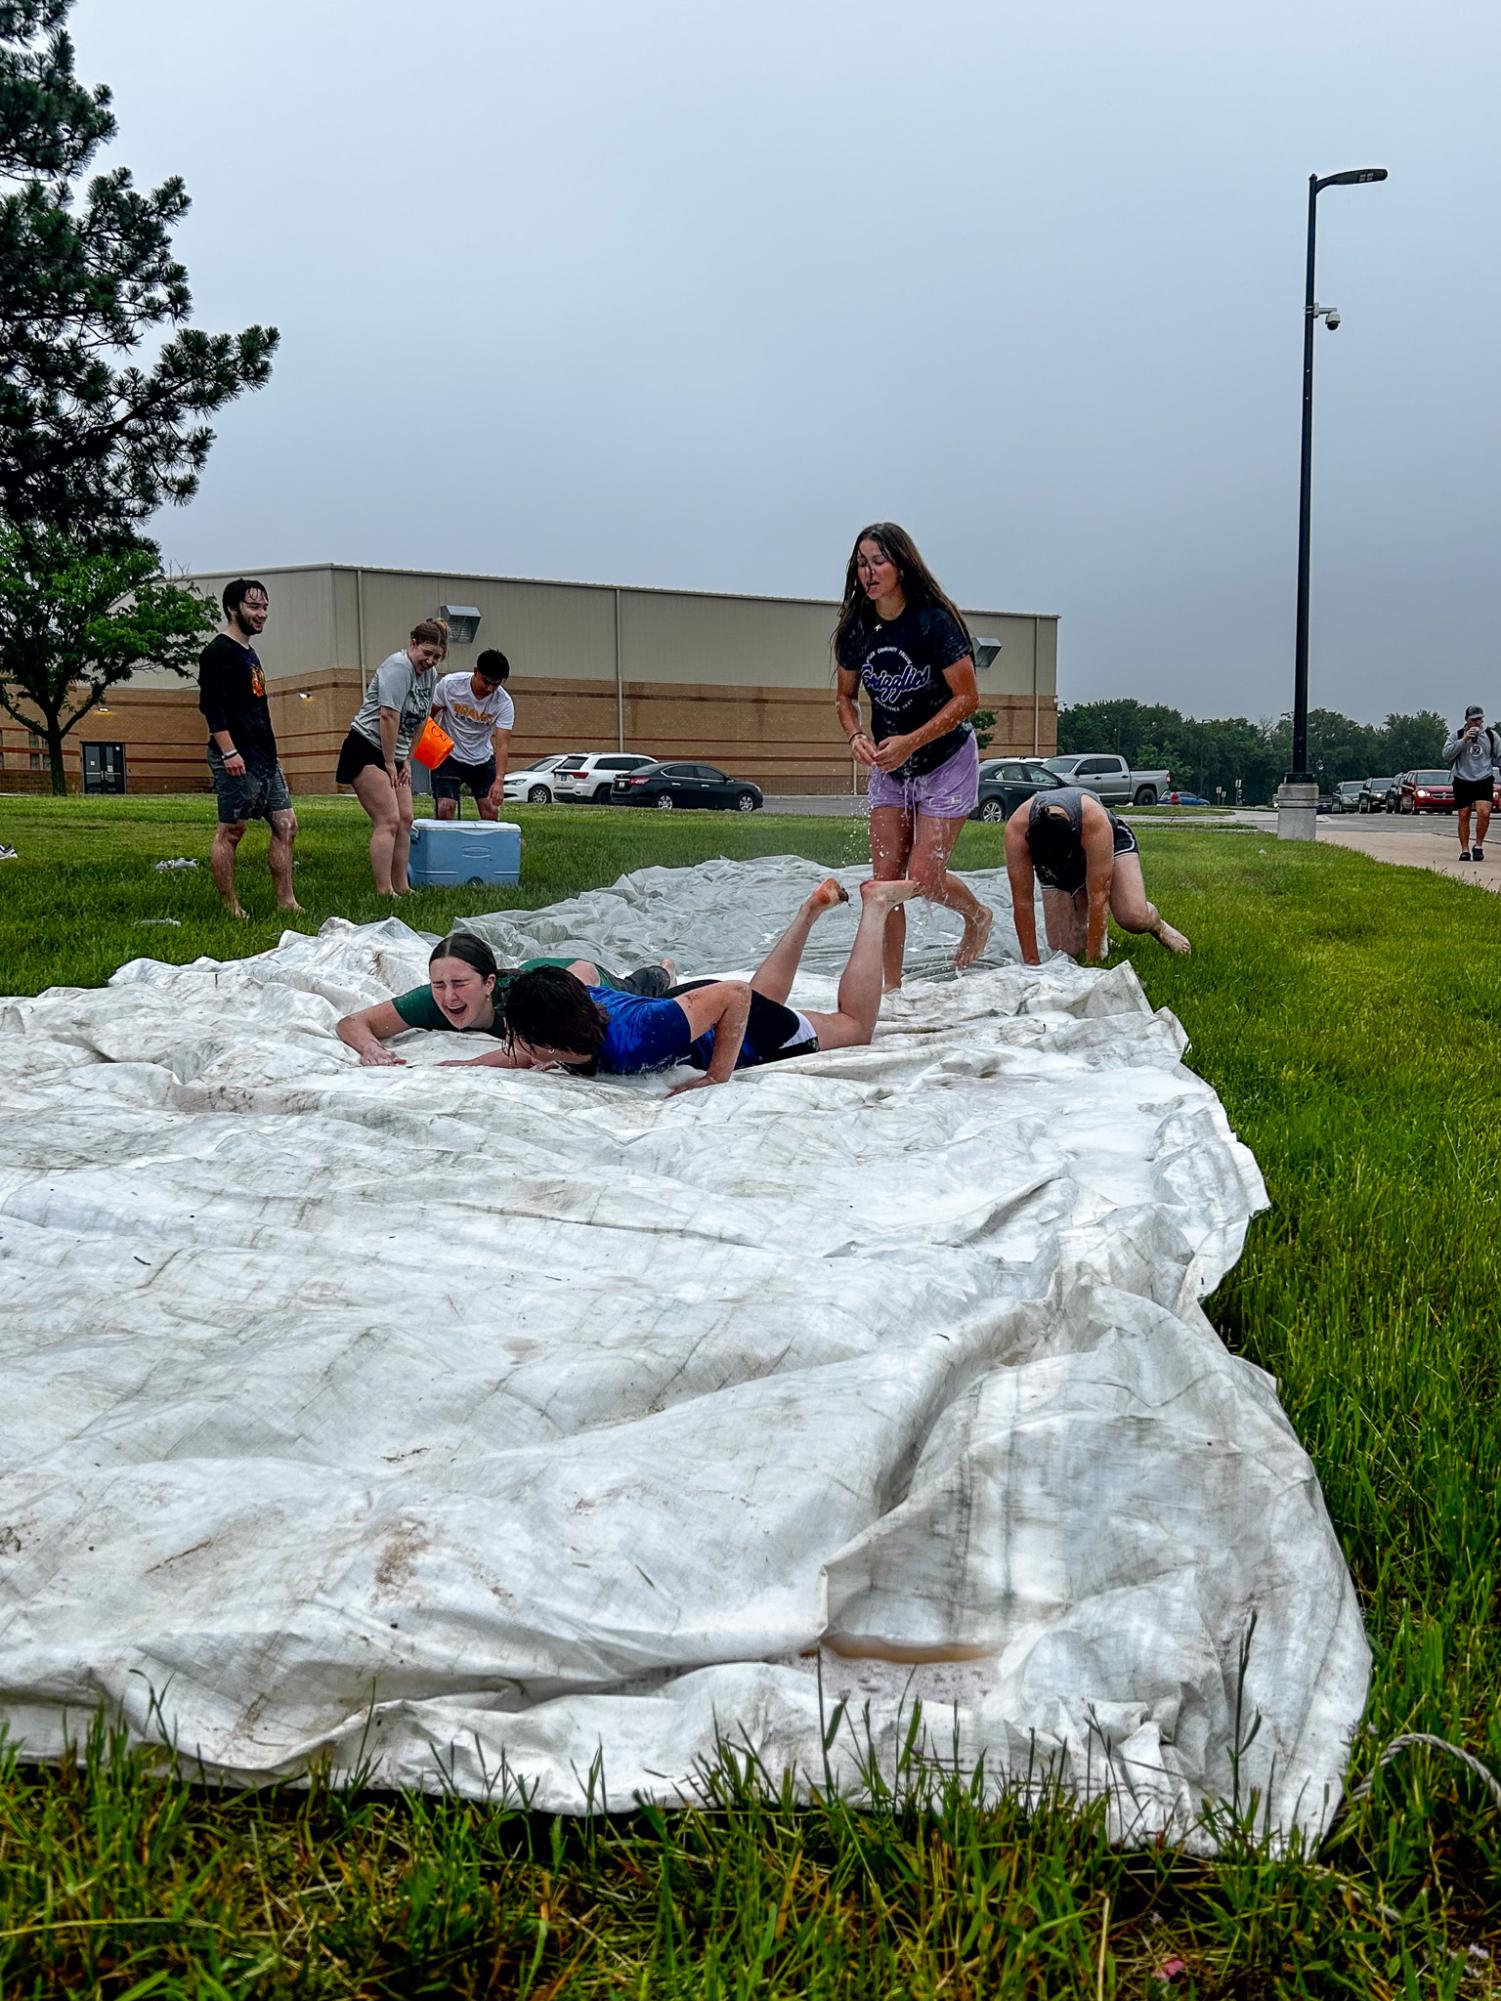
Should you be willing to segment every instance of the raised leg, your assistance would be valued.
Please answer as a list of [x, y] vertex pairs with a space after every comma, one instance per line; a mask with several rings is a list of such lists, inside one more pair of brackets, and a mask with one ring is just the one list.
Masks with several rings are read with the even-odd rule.
[[827, 878], [804, 902], [792, 922], [757, 970], [750, 983], [753, 990], [768, 999], [785, 1004], [814, 922], [826, 910], [850, 899], [836, 879]]
[[872, 880], [861, 885], [862, 906], [856, 937], [839, 985], [837, 1013], [808, 1013], [822, 1049], [861, 1046], [872, 1040], [883, 992], [883, 965], [890, 912], [919, 892], [913, 880]]

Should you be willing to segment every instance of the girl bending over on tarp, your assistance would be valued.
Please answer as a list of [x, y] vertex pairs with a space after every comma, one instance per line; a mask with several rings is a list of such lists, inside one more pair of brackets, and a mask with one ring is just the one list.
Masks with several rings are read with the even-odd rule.
[[1041, 884], [1048, 944], [1055, 950], [1096, 963], [1105, 960], [1108, 911], [1124, 931], [1150, 935], [1173, 953], [1189, 954], [1188, 939], [1166, 922], [1146, 895], [1138, 845], [1133, 832], [1094, 795], [1076, 786], [1040, 792], [1010, 815], [1005, 832], [1005, 858], [1012, 896], [1015, 927], [1024, 963], [1039, 965], [1034, 908], [1034, 879]]
[[429, 983], [340, 1019], [336, 1031], [340, 1039], [359, 1054], [362, 1065], [399, 1066], [406, 1060], [384, 1046], [387, 1039], [414, 1029], [475, 1033], [500, 1038], [507, 1035], [497, 1005], [508, 983], [521, 973], [543, 968], [565, 969], [600, 989], [643, 995], [664, 995], [674, 980], [671, 960], [642, 968], [621, 979], [593, 962], [567, 958], [529, 958], [514, 968], [501, 968], [487, 944], [475, 934], [457, 932], [440, 941], [429, 957]]
[[913, 880], [875, 881], [862, 884], [862, 906], [855, 940], [839, 986], [836, 1012], [800, 1011], [789, 1004], [790, 987], [815, 920], [848, 896], [832, 877], [806, 899], [792, 923], [751, 980], [706, 980], [684, 983], [659, 1000], [607, 989], [554, 966], [516, 974], [501, 1001], [508, 1042], [476, 1061], [503, 1067], [561, 1068], [584, 1073], [628, 1074], [688, 1064], [704, 1074], [675, 1088], [677, 1092], [724, 1082], [737, 1070], [819, 1051], [864, 1045], [872, 1040], [882, 994], [882, 947], [890, 910], [919, 892]]

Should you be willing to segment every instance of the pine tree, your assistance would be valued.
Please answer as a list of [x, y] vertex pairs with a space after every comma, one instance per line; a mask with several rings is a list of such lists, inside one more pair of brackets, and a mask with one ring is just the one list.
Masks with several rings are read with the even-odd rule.
[[[184, 502], [194, 493], [214, 435], [204, 419], [269, 376], [277, 330], [254, 325], [238, 335], [208, 334], [186, 325], [191, 305], [186, 270], [173, 256], [171, 236], [190, 206], [182, 181], [174, 176], [152, 192], [137, 191], [125, 167], [97, 175], [79, 201], [72, 186], [116, 128], [107, 86], [88, 89], [75, 79], [73, 45], [63, 25], [74, 0], [0, 0], [0, 520], [24, 532], [58, 529], [86, 547], [138, 545], [138, 527], [164, 502]], [[137, 363], [131, 356], [161, 328], [169, 331], [152, 360]]]

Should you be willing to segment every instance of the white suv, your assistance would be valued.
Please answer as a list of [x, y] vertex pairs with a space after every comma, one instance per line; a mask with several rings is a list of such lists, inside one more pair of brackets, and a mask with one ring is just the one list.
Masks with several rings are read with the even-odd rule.
[[554, 767], [549, 780], [555, 799], [609, 801], [612, 795], [613, 782], [617, 774], [635, 771], [659, 761], [656, 757], [629, 753], [571, 754]]
[[546, 803], [552, 801], [551, 774], [566, 754], [551, 754], [536, 760], [523, 768], [508, 772], [504, 782], [503, 792], [505, 800], [515, 802], [524, 800], [533, 803]]

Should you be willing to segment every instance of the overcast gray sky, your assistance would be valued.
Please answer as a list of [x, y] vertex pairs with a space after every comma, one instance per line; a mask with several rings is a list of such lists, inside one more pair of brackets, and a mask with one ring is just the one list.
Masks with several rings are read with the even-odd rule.
[[855, 530], [871, 517], [902, 521], [952, 595], [975, 606], [1061, 613], [1060, 693], [1066, 701], [1127, 694], [1207, 714], [1272, 715], [1290, 704], [1306, 177], [1383, 164], [1391, 180], [1321, 196], [1319, 294], [1345, 321], [1317, 342], [1312, 701], [1358, 715], [1501, 699], [1497, 673], [1501, 119], [1501, 11], [1492, 0], [1288, 0], [1029, 3], [668, 0], [259, 0], [253, 11], [178, 0], [79, 0], [72, 17], [81, 77], [114, 87], [123, 160], [143, 183], [181, 172], [195, 203], [179, 239], [203, 327], [276, 323], [283, 343], [270, 385], [226, 414], [198, 499], [156, 524], [167, 557], [194, 569], [330, 561], [796, 595], [836, 595]]

